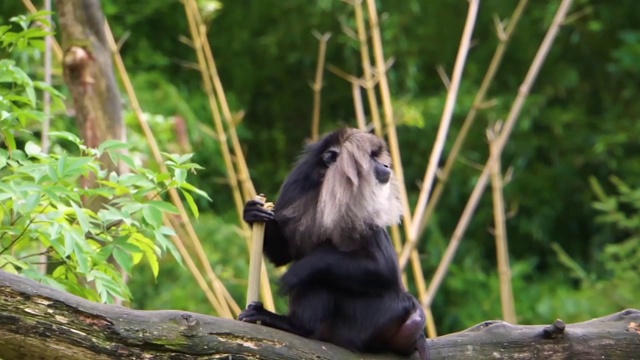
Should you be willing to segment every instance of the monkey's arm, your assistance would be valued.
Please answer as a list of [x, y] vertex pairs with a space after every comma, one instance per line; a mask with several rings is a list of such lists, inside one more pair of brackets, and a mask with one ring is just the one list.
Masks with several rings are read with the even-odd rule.
[[374, 256], [370, 257], [354, 252], [344, 252], [327, 245], [316, 249], [306, 256], [292, 264], [288, 270], [281, 278], [281, 288], [285, 293], [307, 282], [316, 282], [339, 289], [369, 293], [379, 291], [385, 291], [398, 284], [398, 277], [393, 267]]
[[287, 239], [284, 236], [277, 221], [275, 219], [274, 212], [263, 207], [264, 203], [256, 200], [249, 200], [245, 205], [243, 213], [243, 218], [251, 227], [254, 222], [265, 222], [264, 246], [263, 250], [268, 259], [276, 266], [282, 266], [292, 261]]

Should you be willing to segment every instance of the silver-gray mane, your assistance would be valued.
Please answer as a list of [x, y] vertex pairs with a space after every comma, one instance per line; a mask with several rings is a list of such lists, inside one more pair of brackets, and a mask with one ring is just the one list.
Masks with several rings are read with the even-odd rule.
[[382, 185], [377, 182], [374, 172], [374, 162], [371, 157], [374, 151], [378, 151], [377, 160], [389, 166], [391, 161], [383, 139], [367, 132], [355, 129], [346, 129], [341, 135], [339, 143], [333, 147], [340, 152], [336, 161], [327, 169], [319, 192], [305, 194], [285, 209], [283, 215], [291, 221], [287, 235], [305, 251], [309, 250], [316, 244], [329, 239], [341, 250], [349, 250], [358, 245], [366, 231], [376, 227], [384, 227], [399, 223], [402, 212], [402, 207], [398, 183], [393, 174], [387, 184]]

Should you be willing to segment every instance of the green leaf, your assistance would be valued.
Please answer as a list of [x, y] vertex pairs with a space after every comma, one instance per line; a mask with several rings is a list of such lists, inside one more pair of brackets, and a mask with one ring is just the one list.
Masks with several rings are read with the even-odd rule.
[[142, 211], [143, 217], [145, 221], [155, 228], [157, 228], [162, 225], [162, 221], [163, 217], [162, 211], [158, 208], [151, 205], [152, 204], [147, 204]]
[[180, 253], [172, 241], [165, 237], [164, 233], [162, 228], [167, 228], [163, 226], [160, 230], [153, 232], [157, 243], [161, 246], [163, 250], [168, 249], [171, 255], [176, 259], [180, 266], [184, 266], [182, 257]]
[[67, 140], [75, 144], [79, 145], [83, 143], [83, 139], [82, 141], [78, 136], [69, 132], [63, 131], [51, 131], [49, 135], [53, 138], [58, 138], [62, 139]]
[[163, 201], [155, 200], [149, 202], [149, 206], [150, 205], [159, 209], [165, 212], [167, 212], [175, 214], [179, 214], [179, 212], [177, 208], [171, 203]]
[[17, 149], [15, 139], [13, 133], [9, 130], [2, 130], [1, 132], [4, 138], [4, 141], [6, 145], [10, 151], [13, 151]]
[[186, 170], [180, 168], [176, 168], [174, 171], [174, 176], [179, 185], [181, 185], [186, 182], [187, 172]]
[[193, 214], [196, 219], [199, 217], [199, 211], [197, 206], [194, 201], [193, 197], [187, 192], [182, 189], [180, 189], [187, 202], [188, 205]]
[[60, 92], [56, 89], [45, 82], [41, 81], [34, 81], [33, 83], [35, 88], [45, 91], [49, 93], [54, 97], [61, 99], [65, 99], [66, 97]]
[[42, 150], [42, 148], [33, 142], [29, 140], [25, 146], [25, 151], [28, 156], [33, 156], [41, 154]]
[[0, 267], [4, 270], [6, 265], [9, 264], [16, 266], [22, 269], [24, 269], [29, 268], [29, 264], [25, 262], [20, 260], [9, 254], [4, 254], [0, 255]]
[[80, 242], [76, 241], [72, 244], [74, 245], [73, 249], [73, 253], [77, 262], [79, 272], [85, 274], [90, 271], [90, 261], [82, 246]]
[[131, 149], [131, 144], [119, 140], [111, 139], [105, 141], [98, 146], [98, 151], [101, 153], [108, 150]]
[[113, 255], [117, 263], [128, 273], [130, 272], [133, 266], [133, 259], [131, 255], [127, 252], [119, 247], [115, 247], [113, 251]]
[[188, 183], [183, 183], [180, 187], [183, 189], [185, 189], [195, 193], [209, 200], [209, 201], [213, 201], [212, 200], [208, 195], [207, 193], [199, 189]]
[[90, 230], [90, 219], [84, 211], [84, 209], [83, 209], [78, 206], [73, 202], [71, 202], [71, 205], [75, 211], [76, 217], [81, 228], [83, 232], [84, 233], [88, 233]]
[[139, 233], [133, 233], [128, 241], [138, 246], [143, 252], [151, 268], [155, 278], [157, 278], [159, 271], [159, 267], [158, 258], [155, 251], [156, 247], [150, 239], [146, 238], [143, 234]]
[[125, 186], [148, 187], [152, 187], [156, 186], [152, 182], [148, 180], [146, 176], [138, 174], [129, 173], [121, 175], [119, 180], [119, 184]]
[[117, 161], [115, 160], [124, 162], [130, 169], [137, 169], [138, 167], [132, 157], [127, 154], [120, 152], [110, 153], [112, 160], [112, 161], [116, 162]]

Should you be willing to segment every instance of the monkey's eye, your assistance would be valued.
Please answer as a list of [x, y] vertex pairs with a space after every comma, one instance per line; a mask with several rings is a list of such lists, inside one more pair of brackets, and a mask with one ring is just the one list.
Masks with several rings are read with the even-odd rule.
[[329, 149], [322, 154], [322, 159], [327, 166], [329, 166], [336, 161], [339, 154], [339, 151], [335, 149]]
[[375, 148], [371, 153], [371, 157], [373, 158], [377, 158], [381, 155], [382, 151], [382, 148]]

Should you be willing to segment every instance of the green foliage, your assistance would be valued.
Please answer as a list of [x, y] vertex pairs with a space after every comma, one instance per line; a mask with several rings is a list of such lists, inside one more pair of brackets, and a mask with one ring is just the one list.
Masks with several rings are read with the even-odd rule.
[[[186, 199], [195, 217], [199, 215], [192, 194], [209, 198], [206, 194], [187, 182], [187, 174], [201, 168], [190, 160], [192, 155], [164, 154], [169, 172], [163, 173], [152, 171], [140, 165], [131, 154], [133, 147], [128, 143], [112, 140], [104, 142], [97, 148], [89, 148], [74, 134], [58, 130], [49, 134], [52, 141], [63, 140], [74, 151], [67, 151], [56, 145], [50, 153], [45, 153], [37, 143], [30, 139], [27, 128], [31, 122], [40, 122], [45, 117], [36, 98], [36, 89], [49, 92], [54, 98], [61, 99], [62, 95], [50, 87], [33, 80], [11, 60], [1, 59], [0, 64], [0, 132], [5, 148], [0, 148], [0, 269], [14, 273], [20, 273], [95, 301], [113, 302], [115, 298], [130, 299], [131, 295], [120, 270], [130, 274], [133, 267], [145, 260], [156, 278], [159, 272], [159, 258], [168, 251], [180, 262], [180, 255], [169, 238], [175, 232], [164, 225], [163, 217], [179, 213], [174, 205], [164, 200], [164, 195], [171, 189], [178, 189]], [[17, 17], [11, 21], [21, 26], [22, 30], [13, 33], [11, 26], [3, 26], [0, 41], [4, 49], [11, 51], [22, 51], [38, 47], [45, 32], [31, 32], [29, 21], [40, 21], [42, 14], [28, 17]], [[107, 159], [115, 163], [124, 162], [131, 171], [121, 175], [107, 170], [103, 163]], [[98, 198], [103, 203], [98, 211], [83, 207], [82, 203], [90, 203]], [[43, 273], [38, 267], [44, 258], [51, 270]], [[88, 187], [80, 185], [93, 180], [100, 186]]]

